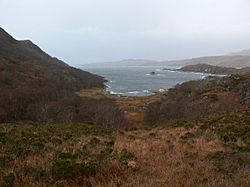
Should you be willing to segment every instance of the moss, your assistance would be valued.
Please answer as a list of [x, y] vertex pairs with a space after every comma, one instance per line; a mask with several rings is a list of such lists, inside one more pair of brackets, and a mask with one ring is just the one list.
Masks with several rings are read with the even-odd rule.
[[92, 145], [96, 145], [101, 142], [100, 141], [98, 138], [94, 137], [90, 140], [89, 144]]
[[12, 161], [15, 159], [13, 157], [9, 155], [4, 155], [6, 156], [0, 156], [0, 168], [5, 167]]
[[182, 136], [181, 135], [181, 139], [184, 139], [182, 140], [193, 138], [195, 135], [192, 133], [188, 132]]
[[6, 134], [7, 133], [1, 132], [0, 133], [0, 143], [2, 144], [6, 144], [6, 143], [8, 140]]
[[176, 120], [176, 124], [175, 122], [176, 126], [177, 127], [181, 127], [186, 125], [187, 121], [185, 120]]
[[64, 160], [69, 159], [76, 159], [77, 158], [77, 154], [75, 154], [71, 152], [61, 152], [58, 154], [58, 158], [61, 159], [66, 159]]
[[118, 158], [121, 163], [124, 164], [128, 164], [128, 161], [132, 160], [136, 158], [134, 154], [126, 149], [124, 149], [120, 152], [119, 157], [120, 158]]
[[25, 176], [31, 176], [35, 178], [37, 180], [38, 180], [47, 176], [48, 176], [48, 174], [45, 169], [44, 170], [41, 166], [35, 165], [28, 165], [30, 164], [23, 166], [18, 172], [19, 177], [20, 175]]
[[44, 145], [45, 146], [43, 142], [41, 142], [38, 140], [36, 141], [34, 141], [31, 146], [32, 146], [32, 151], [33, 149], [35, 153], [41, 153], [45, 151], [44, 149]]
[[209, 159], [219, 159], [223, 158], [224, 154], [222, 151], [215, 151], [217, 152], [213, 152], [208, 155]]
[[9, 173], [9, 174], [3, 177], [3, 182], [2, 186], [5, 187], [10, 187], [14, 185], [15, 179], [16, 177], [14, 173]]
[[101, 149], [100, 155], [99, 153], [96, 157], [96, 163], [100, 164], [106, 160], [112, 153], [113, 152], [113, 148], [107, 147], [109, 148], [106, 148], [102, 150]]
[[58, 160], [54, 162], [52, 166], [52, 173], [53, 177], [58, 179], [62, 178], [66, 178], [80, 176], [90, 176], [95, 174], [96, 172], [96, 164], [94, 163], [95, 164], [76, 163], [72, 161], [66, 160]]
[[215, 170], [219, 172], [224, 171], [224, 169], [223, 165], [220, 161], [216, 160], [217, 161], [213, 161], [213, 165]]
[[209, 94], [208, 97], [210, 102], [217, 102], [219, 99], [217, 95], [215, 94]]
[[105, 144], [108, 146], [114, 146], [115, 142], [115, 140], [109, 140], [111, 141], [107, 141]]

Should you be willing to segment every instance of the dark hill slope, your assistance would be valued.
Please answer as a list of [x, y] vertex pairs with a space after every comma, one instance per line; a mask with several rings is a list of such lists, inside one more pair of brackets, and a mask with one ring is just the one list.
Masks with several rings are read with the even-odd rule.
[[75, 68], [69, 66], [60, 60], [54, 58], [47, 54], [29, 40], [21, 41], [16, 40], [5, 31], [0, 28], [0, 87], [14, 87], [32, 85], [46, 86], [61, 87], [67, 89], [74, 90], [78, 90], [83, 88], [98, 87], [103, 87], [104, 80], [103, 78]]
[[48, 55], [37, 46], [30, 41], [17, 41], [0, 27], [0, 122], [13, 122], [26, 121], [51, 123], [82, 122], [97, 124], [107, 127], [121, 127], [128, 126], [128, 122], [124, 118], [123, 114], [113, 100], [105, 98], [98, 100], [94, 98], [81, 98], [76, 93], [77, 91], [88, 88], [103, 88], [105, 80], [101, 77], [72, 67], [59, 60]]

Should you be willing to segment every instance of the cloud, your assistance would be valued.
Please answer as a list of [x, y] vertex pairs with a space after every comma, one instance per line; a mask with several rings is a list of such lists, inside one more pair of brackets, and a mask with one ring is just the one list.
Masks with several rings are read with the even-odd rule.
[[40, 1], [28, 0], [0, 0], [0, 25], [6, 29], [16, 37], [20, 39], [29, 38], [36, 42], [49, 52], [68, 61], [70, 63], [78, 63], [92, 61], [98, 61], [115, 60], [125, 58], [181, 58], [219, 53], [244, 48], [250, 48], [250, 4], [248, 0], [155, 0], [55, 0], [51, 1], [47, 0]]

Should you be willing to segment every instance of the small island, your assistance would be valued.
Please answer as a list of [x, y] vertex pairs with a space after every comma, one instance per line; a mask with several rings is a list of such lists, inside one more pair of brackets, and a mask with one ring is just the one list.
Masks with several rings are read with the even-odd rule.
[[156, 72], [153, 71], [149, 74], [152, 75], [156, 75]]

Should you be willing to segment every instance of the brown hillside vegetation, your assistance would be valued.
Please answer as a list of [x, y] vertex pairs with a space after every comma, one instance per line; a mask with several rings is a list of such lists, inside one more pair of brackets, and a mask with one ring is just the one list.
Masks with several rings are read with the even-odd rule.
[[3, 186], [28, 186], [32, 185], [39, 186], [132, 186], [229, 186], [248, 186], [250, 182], [250, 146], [250, 128], [249, 113], [237, 113], [239, 114], [219, 115], [199, 120], [180, 123], [166, 123], [164, 127], [118, 130], [104, 129], [84, 124], [15, 124], [0, 124], [0, 140], [1, 144], [0, 151], [0, 180]]
[[124, 117], [123, 113], [112, 99], [104, 98], [100, 101], [95, 98], [80, 98], [75, 92], [85, 89], [100, 88], [104, 88], [104, 78], [72, 67], [59, 60], [48, 55], [37, 46], [30, 41], [18, 41], [11, 37], [7, 32], [0, 28], [0, 90], [0, 122], [7, 122], [28, 121], [48, 123], [62, 122], [66, 123], [75, 122], [84, 122], [101, 125], [107, 127], [128, 127], [130, 124]]
[[205, 64], [197, 64], [193, 65], [188, 65], [183, 67], [179, 69], [178, 70], [178, 71], [191, 72], [197, 72], [213, 74], [227, 75], [234, 74], [246, 74], [250, 72], [250, 68], [249, 67], [241, 68], [236, 68], [224, 67], [216, 66]]
[[244, 75], [234, 75], [223, 77], [209, 77], [203, 80], [191, 81], [178, 85], [174, 88], [170, 89], [164, 96], [160, 102], [156, 102], [152, 103], [148, 108], [147, 115], [147, 120], [153, 124], [156, 123], [160, 123], [166, 121], [181, 120], [196, 119], [207, 116], [220, 113], [226, 113], [231, 112], [244, 111], [249, 109], [250, 80], [249, 73]]

